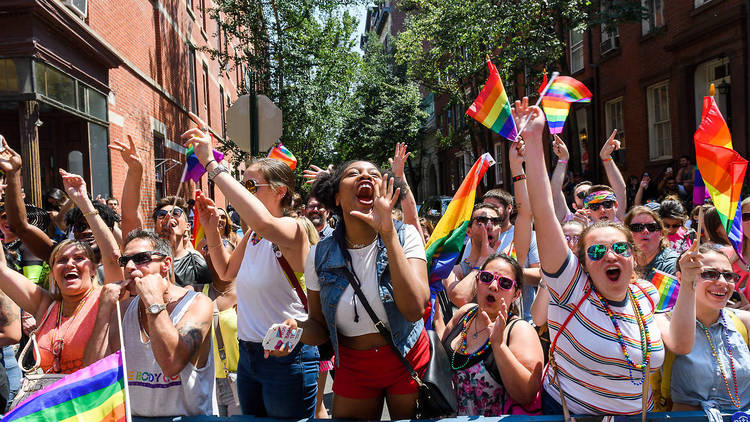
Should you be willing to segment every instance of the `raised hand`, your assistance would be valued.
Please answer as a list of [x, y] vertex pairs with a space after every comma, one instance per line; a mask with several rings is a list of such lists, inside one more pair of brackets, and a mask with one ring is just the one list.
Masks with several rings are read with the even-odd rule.
[[485, 257], [489, 255], [487, 252], [490, 250], [488, 234], [485, 224], [474, 222], [470, 231], [470, 238], [472, 245], [472, 250], [476, 250], [480, 252], [480, 257]]
[[681, 272], [680, 281], [680, 286], [691, 286], [694, 288], [699, 277], [703, 263], [703, 255], [697, 251], [697, 243], [693, 243], [694, 247], [683, 253], [679, 260], [680, 274]]
[[406, 143], [399, 142], [397, 143], [393, 158], [388, 159], [393, 174], [402, 179], [404, 179], [404, 167], [406, 160], [413, 154], [410, 152], [407, 153], [407, 147], [408, 147]]
[[193, 128], [183, 133], [181, 137], [184, 141], [184, 146], [187, 147], [193, 146], [195, 155], [203, 166], [205, 167], [208, 162], [214, 159], [213, 154], [212, 139], [209, 132], [205, 132], [198, 128]]
[[400, 195], [400, 188], [394, 189], [394, 178], [385, 175], [380, 181], [374, 180], [374, 188], [373, 207], [370, 213], [364, 213], [357, 211], [351, 211], [349, 214], [363, 221], [379, 234], [383, 235], [392, 232], [394, 229], [392, 217], [392, 211], [396, 204]]
[[88, 200], [88, 195], [86, 185], [84, 179], [79, 175], [69, 173], [63, 169], [59, 169], [59, 173], [62, 177], [64, 188], [67, 194], [77, 206]]
[[[538, 107], [533, 106], [529, 106], [528, 97], [524, 97], [521, 101], [516, 100], [514, 106], [511, 110], [516, 126], [521, 133], [521, 135], [527, 143], [533, 142], [537, 142], [541, 144], [542, 138], [542, 134], [546, 121], [544, 114]], [[529, 118], [525, 128], [521, 131], [523, 125]]]
[[614, 151], [619, 150], [621, 145], [620, 141], [616, 140], [615, 137], [617, 133], [617, 129], [614, 129], [610, 136], [605, 142], [600, 151], [600, 158], [603, 160], [611, 157], [611, 155]]
[[518, 142], [512, 143], [509, 147], [509, 164], [511, 171], [513, 175], [517, 175], [523, 172], [523, 164], [525, 160], [526, 150], [525, 140], [519, 140]]
[[201, 224], [208, 230], [212, 230], [213, 231], [218, 230], [219, 217], [216, 205], [213, 200], [203, 195], [203, 194], [199, 189], [196, 193], [195, 204]]
[[111, 282], [102, 286], [102, 291], [100, 295], [100, 307], [104, 307], [106, 309], [113, 309], [117, 302], [129, 296], [129, 290], [126, 288], [129, 282], [120, 280], [121, 281]]
[[308, 180], [305, 181], [306, 184], [310, 184], [314, 183], [317, 178], [323, 173], [331, 173], [333, 168], [333, 164], [329, 164], [325, 170], [315, 165], [310, 165], [310, 169], [304, 169], [302, 177]]
[[566, 145], [560, 137], [556, 133], [552, 136], [554, 137], [553, 146], [553, 151], [559, 160], [569, 160], [569, 152]]
[[109, 146], [111, 150], [119, 152], [123, 160], [128, 166], [130, 168], [139, 169], [143, 169], [142, 161], [134, 141], [130, 135], [128, 135], [128, 145], [118, 140], [114, 140]]
[[650, 176], [646, 175], [644, 175], [641, 180], [640, 184], [640, 188], [645, 189], [647, 189], [649, 185], [650, 181]]
[[4, 137], [0, 134], [0, 141], [2, 144], [2, 150], [0, 150], [0, 170], [7, 174], [16, 172], [20, 170], [22, 166], [22, 159], [20, 155], [12, 149], [9, 146], [7, 142]]
[[505, 330], [507, 321], [508, 309], [507, 305], [504, 299], [500, 297], [500, 311], [493, 322], [486, 311], [482, 311], [481, 317], [490, 333], [489, 338], [492, 344], [499, 346], [505, 342]]

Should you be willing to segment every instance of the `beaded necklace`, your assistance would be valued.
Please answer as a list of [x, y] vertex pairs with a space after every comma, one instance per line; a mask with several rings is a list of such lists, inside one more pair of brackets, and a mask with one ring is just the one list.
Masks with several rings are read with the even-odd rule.
[[721, 361], [711, 339], [709, 331], [703, 324], [698, 321], [702, 328], [712, 350], [712, 353], [717, 362], [730, 399], [734, 406], [739, 409], [741, 406], [740, 396], [738, 390], [736, 371], [733, 362], [733, 356], [730, 341], [729, 343], [728, 331], [726, 328], [726, 321], [723, 312], [719, 312], [723, 323], [723, 331], [725, 338], [725, 342], [729, 355], [729, 359], [733, 380], [735, 392], [735, 395], [733, 396]]
[[[650, 344], [650, 337], [647, 325], [639, 303], [632, 293], [628, 288], [628, 295], [632, 303], [636, 314], [635, 316], [638, 324], [641, 340], [641, 349], [643, 357], [643, 364], [637, 364], [631, 360], [620, 328], [614, 315], [609, 306], [607, 301], [602, 297], [598, 291], [594, 288], [593, 290], [604, 307], [616, 331], [618, 342], [627, 361], [630, 381], [635, 385], [641, 385], [645, 382], [650, 362], [651, 347]], [[643, 372], [639, 381], [635, 380], [632, 373], [633, 368]]]
[[[461, 333], [462, 341], [461, 346], [458, 351], [454, 350], [451, 360], [451, 367], [455, 370], [459, 370], [465, 368], [474, 357], [483, 354], [491, 345], [491, 341], [488, 339], [486, 343], [474, 353], [466, 355], [467, 343], [467, 332], [472, 320], [475, 318], [478, 313], [478, 306], [466, 313], [462, 320], [462, 328]], [[455, 361], [456, 355], [460, 353], [465, 358], [464, 362], [461, 366], [456, 366]]]

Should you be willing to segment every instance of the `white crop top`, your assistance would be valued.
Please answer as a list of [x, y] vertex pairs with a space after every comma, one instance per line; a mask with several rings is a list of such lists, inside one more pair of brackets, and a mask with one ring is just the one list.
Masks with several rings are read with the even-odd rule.
[[[359, 249], [348, 249], [351, 256], [353, 269], [362, 284], [362, 291], [376, 314], [382, 321], [388, 325], [386, 312], [378, 291], [378, 285], [376, 264], [377, 256], [377, 240], [367, 246]], [[336, 326], [339, 333], [348, 337], [353, 337], [378, 332], [373, 322], [358, 299], [356, 301], [357, 313], [359, 317], [359, 323], [354, 323], [355, 311], [355, 294], [353, 288], [349, 285], [344, 291], [339, 301], [336, 312]], [[425, 251], [417, 229], [410, 225], [405, 225], [403, 250], [407, 259], [414, 258], [426, 260]], [[319, 277], [315, 269], [315, 256], [316, 246], [312, 246], [307, 257], [305, 268], [305, 281], [308, 290], [320, 291]]]

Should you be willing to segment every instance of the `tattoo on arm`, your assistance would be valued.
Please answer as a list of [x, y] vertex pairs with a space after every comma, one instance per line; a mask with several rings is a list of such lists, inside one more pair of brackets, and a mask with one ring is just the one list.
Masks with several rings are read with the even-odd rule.
[[[179, 335], [182, 340], [188, 347], [192, 356], [198, 351], [202, 343], [203, 339], [202, 333], [200, 328], [196, 326], [192, 321], [188, 321], [178, 331]], [[206, 324], [201, 322], [199, 325], [203, 326]]]
[[4, 293], [0, 292], [0, 327], [4, 327], [16, 321], [20, 318], [20, 312], [12, 306], [12, 302]]

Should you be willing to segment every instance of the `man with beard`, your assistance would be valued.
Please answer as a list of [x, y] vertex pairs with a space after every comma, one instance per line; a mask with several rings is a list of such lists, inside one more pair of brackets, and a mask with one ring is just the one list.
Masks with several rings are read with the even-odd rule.
[[[158, 201], [152, 215], [156, 234], [169, 242], [173, 252], [174, 261], [173, 266], [175, 282], [181, 286], [211, 283], [211, 278], [210, 272], [203, 256], [192, 248], [190, 226], [188, 221], [189, 211], [187, 203], [184, 199], [173, 196], [167, 196]], [[109, 146], [113, 151], [118, 151], [128, 167], [122, 195], [122, 202], [129, 205], [122, 209], [122, 220], [121, 224], [123, 233], [127, 234], [134, 230], [143, 228], [144, 224], [139, 211], [143, 167], [138, 150], [132, 138], [128, 135], [128, 144], [116, 140]]]
[[308, 197], [308, 198], [304, 212], [306, 217], [311, 221], [319, 233], [321, 240], [331, 235], [334, 229], [327, 223], [330, 215], [329, 211], [312, 195]]

